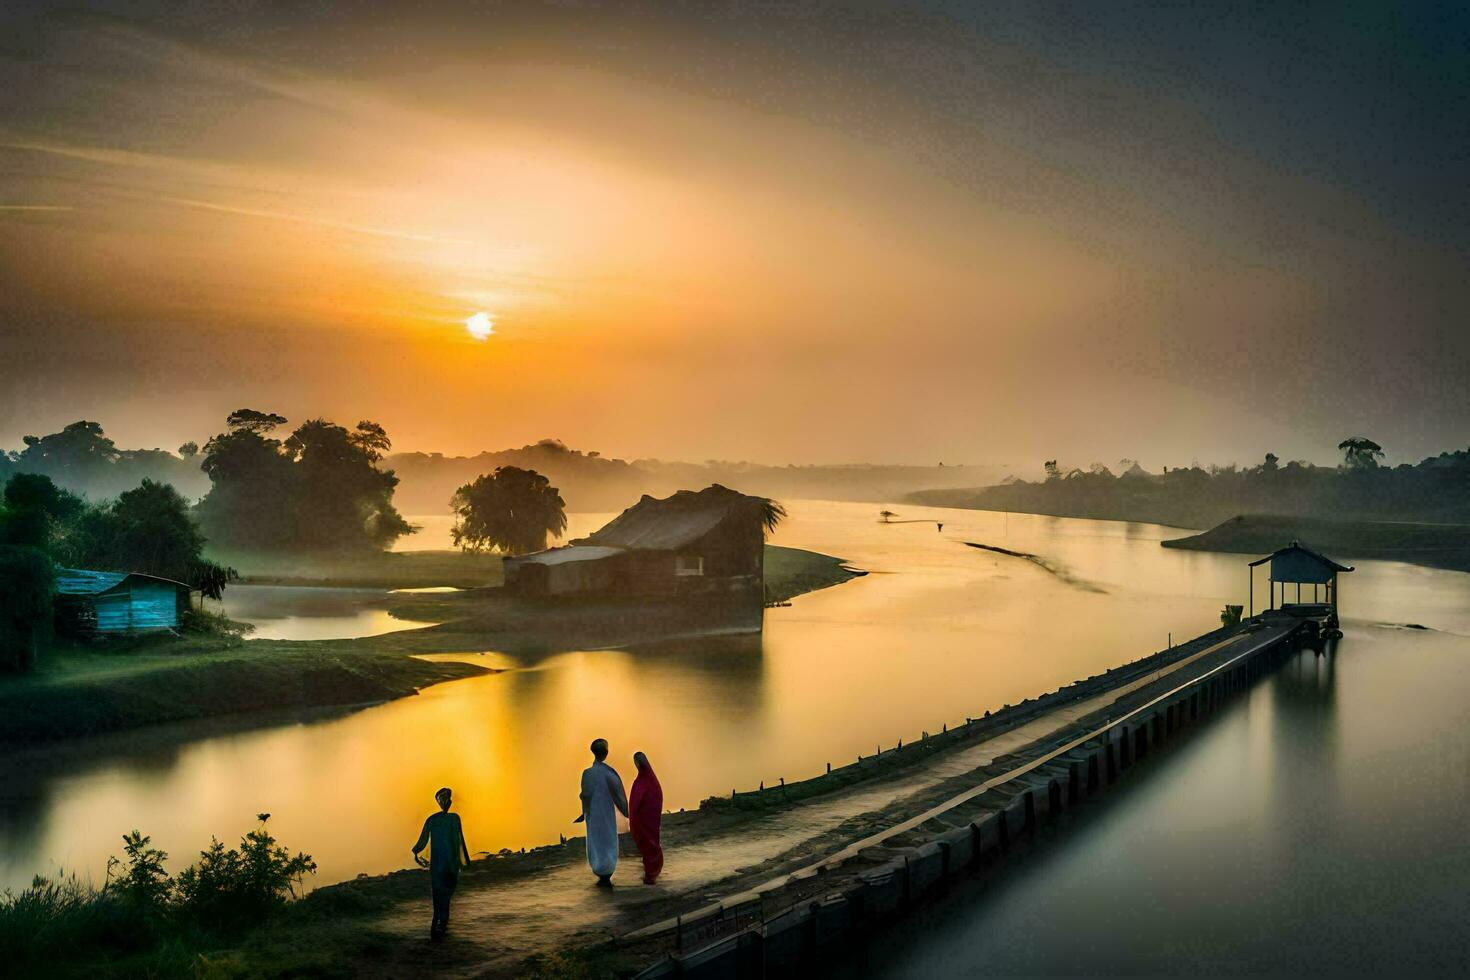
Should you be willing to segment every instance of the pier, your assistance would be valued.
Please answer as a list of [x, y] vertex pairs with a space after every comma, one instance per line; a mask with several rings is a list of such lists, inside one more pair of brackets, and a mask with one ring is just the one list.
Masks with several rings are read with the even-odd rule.
[[[983, 875], [1045, 842], [1035, 840], [1037, 830], [1082, 803], [1102, 802], [1111, 788], [1146, 766], [1152, 754], [1177, 736], [1208, 721], [1218, 708], [1305, 646], [1319, 651], [1337, 633], [1336, 601], [1327, 604], [1286, 604], [1114, 671], [938, 734], [893, 752], [938, 752], [973, 740], [982, 745], [998, 740], [1022, 721], [1059, 721], [1047, 735], [1022, 744], [964, 775], [942, 783], [910, 812], [895, 814], [892, 824], [759, 879], [739, 882], [735, 891], [626, 932], [616, 943], [653, 961], [640, 977], [785, 976], [826, 960], [830, 953], [898, 920], [961, 880]], [[881, 765], [877, 755], [800, 783], [767, 787], [714, 805], [757, 808], [817, 796], [860, 778], [860, 767]]]

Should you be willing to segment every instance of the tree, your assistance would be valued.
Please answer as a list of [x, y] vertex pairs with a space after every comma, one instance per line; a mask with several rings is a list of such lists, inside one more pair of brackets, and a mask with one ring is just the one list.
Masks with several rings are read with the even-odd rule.
[[1045, 477], [1047, 481], [1053, 481], [1061, 478], [1061, 474], [1057, 460], [1053, 459], [1044, 462]]
[[451, 532], [455, 544], [468, 552], [479, 552], [495, 548], [512, 555], [545, 550], [548, 535], [560, 537], [566, 529], [565, 504], [558, 491], [538, 472], [513, 466], [503, 466], [457, 489], [450, 502], [457, 520]]
[[386, 548], [398, 537], [413, 530], [392, 505], [392, 494], [399, 480], [391, 470], [379, 470], [375, 465], [392, 446], [382, 426], [363, 420], [354, 432], [322, 419], [311, 419], [297, 428], [283, 445], [288, 458], [296, 464], [294, 516], [297, 525], [296, 540], [312, 547]]
[[764, 534], [768, 536], [787, 516], [787, 512], [781, 504], [769, 498], [757, 498]]
[[228, 431], [209, 439], [201, 466], [213, 485], [200, 506], [201, 521], [212, 539], [231, 545], [270, 550], [361, 550], [388, 547], [397, 537], [414, 531], [393, 506], [392, 497], [398, 480], [394, 473], [377, 467], [392, 445], [383, 426], [365, 419], [352, 431], [321, 418], [308, 420], [283, 441], [268, 435], [285, 418], [275, 414], [240, 408], [227, 418]]
[[0, 545], [0, 593], [4, 600], [0, 605], [0, 670], [25, 671], [32, 669], [40, 649], [49, 638], [53, 620], [53, 566], [46, 554], [38, 548]]
[[1369, 438], [1358, 436], [1346, 439], [1339, 443], [1337, 448], [1344, 452], [1344, 463], [1353, 469], [1373, 469], [1378, 467], [1378, 460], [1384, 456], [1381, 446]]
[[180, 456], [187, 460], [191, 459], [198, 455], [200, 448], [197, 442], [191, 440], [184, 443], [180, 446], [178, 451]]
[[0, 470], [48, 475], [61, 487], [99, 499], [133, 488], [144, 478], [171, 483], [190, 496], [202, 492], [204, 479], [195, 461], [158, 449], [119, 449], [105, 433], [99, 423], [84, 420], [68, 424], [61, 431], [42, 436], [25, 436], [25, 449], [9, 454]]
[[1275, 473], [1279, 468], [1279, 457], [1273, 453], [1269, 452], [1265, 454], [1264, 460], [1260, 467], [1260, 471], [1264, 473]]
[[190, 583], [206, 541], [190, 513], [188, 503], [172, 486], [145, 479], [137, 488], [125, 492], [110, 504], [92, 509], [82, 518], [80, 532], [82, 543], [77, 556], [79, 563], [95, 568], [139, 572]]
[[232, 431], [245, 431], [261, 435], [287, 422], [286, 417], [273, 413], [262, 412], [246, 408], [240, 408], [227, 415], [226, 426]]
[[[212, 437], [205, 445], [201, 468], [211, 482], [211, 488], [199, 506], [199, 518], [211, 540], [228, 544], [267, 549], [291, 547], [294, 528], [289, 522], [296, 474], [280, 440], [271, 438], [249, 426], [234, 426], [228, 431]], [[240, 411], [230, 415], [235, 420]]]
[[5, 484], [3, 496], [0, 500], [0, 544], [39, 548], [54, 555], [61, 547], [68, 528], [86, 508], [83, 499], [57, 487], [49, 477], [40, 474], [17, 473]]
[[83, 485], [99, 478], [122, 457], [113, 440], [106, 437], [101, 424], [83, 420], [68, 424], [61, 432], [39, 437], [30, 434], [22, 438], [26, 448], [17, 455], [16, 462], [22, 471], [47, 474], [60, 483], [73, 487]]

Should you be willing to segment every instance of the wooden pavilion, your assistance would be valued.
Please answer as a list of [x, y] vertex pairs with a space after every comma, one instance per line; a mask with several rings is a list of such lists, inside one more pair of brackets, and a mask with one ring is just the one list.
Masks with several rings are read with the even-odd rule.
[[[1249, 564], [1250, 589], [1250, 615], [1254, 616], [1254, 568], [1269, 562], [1268, 586], [1269, 590], [1268, 610], [1303, 605], [1302, 585], [1310, 585], [1312, 590], [1309, 602], [1330, 607], [1332, 621], [1337, 621], [1338, 573], [1354, 571], [1353, 567], [1343, 565], [1293, 540], [1290, 545]], [[1296, 585], [1294, 601], [1288, 602], [1287, 586]], [[1278, 584], [1280, 603], [1278, 607]]]

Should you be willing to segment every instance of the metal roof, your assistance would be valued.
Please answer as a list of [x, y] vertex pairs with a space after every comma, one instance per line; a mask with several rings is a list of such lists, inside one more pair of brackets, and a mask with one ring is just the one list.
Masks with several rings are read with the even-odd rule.
[[75, 595], [95, 595], [111, 590], [130, 578], [159, 582], [187, 590], [191, 588], [187, 584], [164, 578], [136, 572], [114, 572], [58, 567], [55, 578], [56, 590], [58, 594]]
[[584, 540], [586, 544], [648, 550], [676, 550], [694, 543], [722, 522], [737, 508], [753, 505], [758, 499], [715, 484], [698, 492], [683, 490], [661, 500], [644, 494], [639, 502]]
[[620, 553], [626, 549], [608, 546], [570, 545], [525, 555], [505, 558], [506, 563], [521, 563], [551, 565], [557, 565], [583, 561], [599, 560]]
[[1258, 566], [1278, 557], [1294, 553], [1298, 553], [1316, 561], [1333, 571], [1348, 572], [1355, 570], [1352, 566], [1345, 566], [1326, 556], [1314, 550], [1301, 545], [1299, 541], [1293, 540], [1289, 546], [1278, 550], [1269, 555], [1249, 563], [1250, 567]]

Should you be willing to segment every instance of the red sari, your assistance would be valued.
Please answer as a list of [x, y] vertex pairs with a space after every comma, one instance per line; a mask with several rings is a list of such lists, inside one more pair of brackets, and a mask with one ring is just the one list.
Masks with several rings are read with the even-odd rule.
[[645, 871], [644, 884], [653, 884], [660, 873], [664, 862], [660, 841], [660, 825], [663, 806], [663, 796], [660, 783], [651, 766], [645, 766], [639, 773], [634, 782], [629, 796], [629, 815], [631, 835], [642, 856]]

